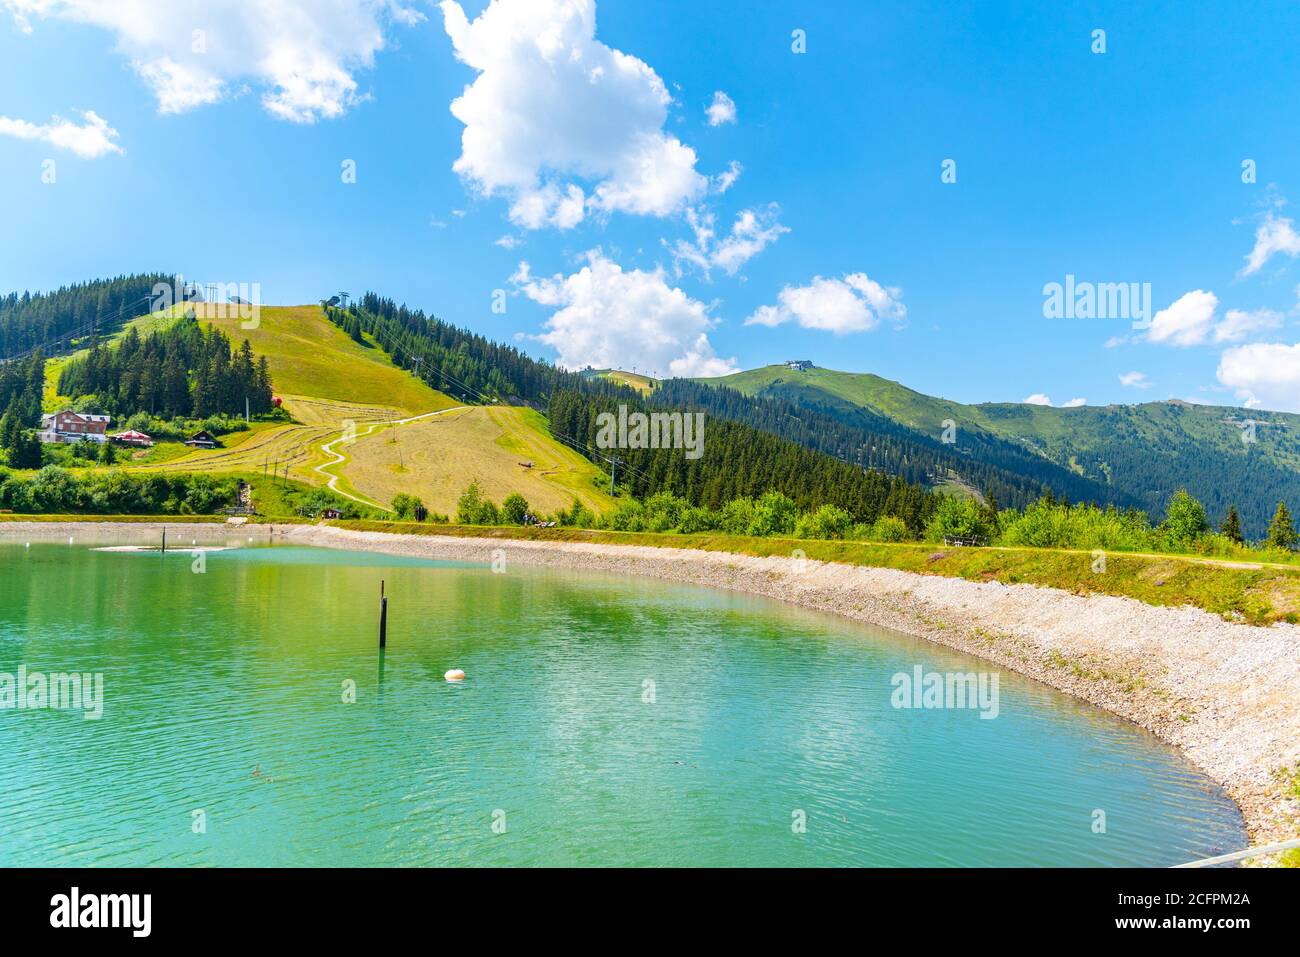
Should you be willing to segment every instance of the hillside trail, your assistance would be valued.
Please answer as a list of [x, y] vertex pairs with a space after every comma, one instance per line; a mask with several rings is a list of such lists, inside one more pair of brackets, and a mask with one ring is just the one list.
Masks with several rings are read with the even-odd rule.
[[373, 422], [368, 425], [365, 431], [350, 437], [345, 433], [327, 443], [320, 445], [322, 451], [334, 457], [332, 461], [314, 466], [313, 470], [327, 479], [327, 487], [335, 493], [361, 504], [391, 513], [391, 509], [338, 488], [339, 477], [326, 470], [348, 460], [346, 456], [334, 450], [333, 446], [344, 441], [355, 441], [374, 432], [376, 428], [400, 426], [450, 412], [466, 410], [471, 407], [463, 405], [394, 420]]

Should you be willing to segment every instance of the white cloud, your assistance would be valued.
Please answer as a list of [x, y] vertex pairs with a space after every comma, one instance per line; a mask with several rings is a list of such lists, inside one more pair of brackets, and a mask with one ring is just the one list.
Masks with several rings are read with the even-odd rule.
[[1218, 305], [1218, 299], [1213, 293], [1199, 289], [1185, 294], [1168, 307], [1156, 313], [1148, 331], [1148, 339], [1153, 342], [1166, 343], [1178, 346], [1190, 346], [1203, 343], [1211, 330]]
[[1279, 216], [1271, 210], [1265, 214], [1256, 230], [1254, 247], [1246, 257], [1246, 265], [1240, 270], [1239, 275], [1246, 276], [1258, 272], [1276, 254], [1281, 253], [1293, 258], [1300, 254], [1300, 235], [1295, 231], [1293, 219]]
[[721, 194], [731, 188], [738, 179], [743, 171], [743, 166], [733, 159], [725, 171], [710, 178], [709, 183], [710, 192]]
[[[1049, 396], [1043, 393], [1035, 393], [1022, 400], [1024, 404], [1038, 405], [1043, 406], [1052, 406], [1053, 404]], [[1061, 408], [1074, 408], [1086, 405], [1086, 398], [1078, 397], [1069, 400], [1062, 404]]]
[[810, 284], [800, 287], [786, 286], [779, 292], [777, 305], [763, 305], [744, 321], [746, 325], [775, 326], [793, 320], [803, 327], [830, 331], [837, 334], [871, 330], [883, 319], [899, 322], [906, 318], [906, 307], [901, 302], [902, 290], [896, 287], [884, 287], [863, 273], [852, 273], [841, 279], [814, 277]]
[[1240, 341], [1255, 333], [1280, 328], [1283, 323], [1283, 315], [1270, 309], [1261, 309], [1250, 311], [1235, 309], [1227, 311], [1224, 320], [1214, 328], [1214, 339], [1216, 343]]
[[726, 124], [735, 124], [737, 120], [736, 103], [724, 92], [719, 90], [714, 93], [712, 101], [706, 110], [709, 125], [715, 127]]
[[1238, 398], [1249, 408], [1262, 407], [1284, 411], [1300, 412], [1300, 344], [1256, 343], [1229, 348], [1222, 354], [1217, 371], [1217, 378], [1224, 385], [1234, 389]]
[[1131, 371], [1119, 375], [1118, 378], [1122, 386], [1142, 389], [1146, 389], [1150, 387], [1150, 383], [1144, 373], [1137, 371]]
[[721, 268], [729, 275], [734, 275], [751, 259], [789, 230], [778, 222], [779, 207], [771, 203], [766, 209], [757, 210], [747, 209], [738, 214], [728, 234], [719, 241], [716, 236], [714, 215], [710, 212], [692, 208], [687, 209], [687, 217], [695, 236], [694, 242], [679, 240], [671, 246], [677, 276], [682, 274], [682, 264], [687, 263], [700, 269], [707, 276], [712, 268]]
[[123, 154], [122, 148], [115, 143], [120, 134], [93, 111], [86, 111], [81, 114], [84, 122], [80, 124], [56, 115], [47, 124], [39, 125], [22, 120], [0, 116], [0, 135], [15, 137], [21, 139], [42, 141], [59, 148], [69, 150], [83, 158], [92, 159], [111, 153]]
[[510, 234], [506, 234], [497, 239], [493, 244], [497, 246], [511, 251], [521, 245], [523, 241], [520, 237]]
[[574, 274], [535, 279], [527, 262], [522, 262], [510, 280], [532, 301], [558, 310], [545, 322], [545, 332], [536, 338], [558, 350], [558, 365], [572, 369], [585, 367], [635, 369], [665, 376], [719, 376], [738, 371], [734, 359], [717, 358], [706, 332], [715, 325], [705, 304], [668, 285], [663, 269], [625, 271], [597, 249], [586, 254], [586, 264]]
[[479, 73], [451, 105], [452, 114], [463, 123], [462, 152], [452, 168], [485, 195], [503, 194], [511, 198], [510, 219], [530, 230], [546, 225], [570, 229], [588, 210], [667, 216], [703, 194], [709, 183], [695, 168], [696, 152], [663, 130], [671, 97], [659, 76], [643, 61], [596, 41], [595, 0], [495, 0], [472, 22], [458, 3], [446, 0], [439, 5], [457, 58]]
[[339, 116], [362, 99], [354, 74], [373, 65], [374, 55], [386, 46], [384, 30], [392, 21], [412, 25], [424, 18], [405, 0], [280, 0], [166, 0], [0, 0], [21, 26], [29, 28], [34, 20], [53, 18], [94, 25], [114, 33], [117, 51], [128, 57], [134, 69], [154, 92], [161, 113], [180, 113], [236, 95], [247, 81], [263, 87], [262, 103], [268, 113], [299, 124]]

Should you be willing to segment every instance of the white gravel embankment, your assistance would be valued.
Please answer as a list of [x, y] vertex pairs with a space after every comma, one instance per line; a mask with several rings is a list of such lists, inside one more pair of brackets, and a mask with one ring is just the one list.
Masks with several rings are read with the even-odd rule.
[[[246, 531], [257, 539], [443, 559], [489, 562], [498, 548], [504, 550], [507, 562], [638, 575], [748, 592], [896, 630], [978, 656], [1102, 707], [1148, 729], [1183, 751], [1192, 762], [1221, 784], [1241, 808], [1254, 845], [1300, 836], [1300, 805], [1281, 773], [1300, 764], [1300, 627], [1284, 624], [1262, 627], [1230, 622], [1198, 609], [1149, 606], [1132, 599], [1101, 595], [1080, 596], [1052, 588], [970, 581], [933, 575], [781, 557], [762, 558], [689, 549], [363, 532], [327, 526], [254, 526]], [[0, 536], [50, 538], [119, 536], [143, 542], [158, 526], [67, 523], [0, 523]], [[215, 526], [188, 526], [215, 545], [246, 532]]]

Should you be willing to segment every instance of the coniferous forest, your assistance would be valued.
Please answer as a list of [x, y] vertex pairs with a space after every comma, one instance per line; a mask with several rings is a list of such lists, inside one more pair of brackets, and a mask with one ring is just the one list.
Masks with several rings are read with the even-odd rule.
[[141, 337], [133, 327], [114, 346], [94, 345], [86, 355], [69, 362], [59, 377], [59, 394], [75, 397], [92, 396], [98, 410], [123, 418], [140, 411], [166, 418], [201, 418], [221, 414], [239, 415], [245, 411], [245, 401], [253, 415], [271, 411], [273, 397], [266, 357], [255, 358], [247, 339], [235, 350], [226, 334], [211, 326], [203, 327], [192, 317], [185, 317], [166, 329]]
[[149, 304], [155, 284], [172, 282], [172, 276], [161, 273], [150, 273], [87, 282], [63, 287], [49, 293], [13, 292], [0, 299], [0, 360], [22, 356], [40, 348], [47, 357], [69, 351], [75, 339], [95, 335], [104, 336], [116, 331], [127, 321], [150, 311]]

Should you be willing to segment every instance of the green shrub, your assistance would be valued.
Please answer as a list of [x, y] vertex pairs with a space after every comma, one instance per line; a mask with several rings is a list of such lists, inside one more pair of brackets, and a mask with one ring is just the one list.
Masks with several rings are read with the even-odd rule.
[[753, 505], [753, 515], [748, 530], [748, 535], [761, 536], [776, 536], [793, 534], [798, 515], [798, 508], [792, 500], [779, 491], [770, 491], [762, 495]]
[[645, 530], [653, 532], [666, 532], [677, 528], [688, 503], [670, 492], [662, 492], [651, 496], [644, 501], [644, 522]]
[[852, 515], [844, 509], [835, 505], [824, 505], [813, 512], [807, 513], [800, 517], [796, 524], [795, 533], [796, 537], [814, 539], [842, 539], [848, 537], [853, 525]]
[[399, 493], [391, 500], [391, 507], [400, 520], [416, 520], [417, 510], [424, 507], [421, 498], [404, 493]]
[[943, 496], [926, 527], [925, 535], [926, 541], [941, 542], [946, 536], [990, 538], [994, 530], [988, 510], [973, 498]]
[[1205, 507], [1184, 489], [1179, 489], [1172, 497], [1167, 508], [1166, 517], [1160, 528], [1167, 546], [1172, 550], [1180, 551], [1189, 549], [1200, 536], [1206, 533], [1209, 527]]
[[755, 510], [753, 500], [747, 497], [741, 497], [730, 501], [720, 510], [718, 524], [719, 528], [728, 534], [739, 535], [747, 534], [749, 528], [754, 519]]
[[465, 525], [494, 525], [499, 523], [500, 517], [496, 504], [485, 498], [476, 479], [462, 493], [457, 502], [457, 523]]
[[876, 520], [868, 529], [866, 537], [873, 541], [892, 543], [909, 541], [913, 537], [905, 521], [897, 516], [883, 515]]
[[0, 507], [20, 513], [165, 514], [206, 514], [234, 503], [237, 480], [231, 477], [216, 478], [205, 474], [137, 474], [116, 469], [97, 472], [72, 472], [55, 465], [48, 465], [30, 477], [22, 478], [11, 472], [0, 473]]
[[529, 512], [529, 506], [527, 501], [520, 493], [512, 493], [503, 500], [501, 511], [501, 518], [506, 524], [515, 525], [524, 525], [525, 517]]

